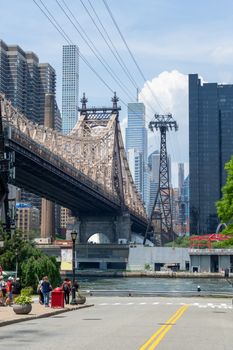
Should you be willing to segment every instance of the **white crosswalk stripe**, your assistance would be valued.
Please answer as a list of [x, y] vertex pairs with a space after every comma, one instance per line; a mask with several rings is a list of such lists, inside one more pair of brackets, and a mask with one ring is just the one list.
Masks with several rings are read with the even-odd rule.
[[[134, 306], [141, 305], [172, 305], [186, 305], [186, 303], [179, 303], [173, 302], [175, 303], [169, 302], [154, 302], [150, 303], [146, 302], [140, 302], [136, 301], [138, 302], [130, 302], [126, 303], [122, 302], [108, 303], [101, 303], [97, 305], [102, 306], [110, 305], [119, 306], [125, 306], [136, 305]], [[203, 308], [218, 309], [233, 309], [233, 306], [229, 303], [230, 304], [222, 303], [215, 303], [217, 304], [211, 303], [191, 303], [190, 306], [193, 307]]]

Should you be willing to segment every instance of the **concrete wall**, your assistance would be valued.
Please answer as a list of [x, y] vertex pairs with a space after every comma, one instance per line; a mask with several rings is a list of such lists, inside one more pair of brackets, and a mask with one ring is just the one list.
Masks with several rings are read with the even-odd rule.
[[136, 246], [130, 247], [129, 251], [129, 255], [127, 269], [133, 271], [145, 270], [145, 264], [149, 264], [152, 270], [154, 270], [154, 264], [157, 263], [165, 264], [172, 263], [180, 264], [180, 270], [185, 270], [185, 263], [190, 262], [190, 258], [188, 252], [188, 248], [181, 248], [159, 247], [147, 247], [141, 246]]
[[[211, 254], [204, 255], [202, 251], [202, 255], [190, 255], [190, 270], [192, 273], [193, 269], [194, 268], [198, 267], [198, 272], [211, 272]], [[220, 272], [226, 269], [226, 268], [230, 269], [230, 255], [218, 255], [218, 262], [219, 268], [218, 272]]]
[[219, 256], [219, 273], [221, 270], [225, 270], [227, 267], [230, 271], [230, 258], [229, 254], [228, 256], [221, 255], [223, 256]]
[[80, 222], [79, 231], [80, 243], [85, 244], [91, 236], [97, 233], [102, 233], [109, 238], [109, 243], [118, 243], [118, 238], [125, 239], [130, 242], [131, 238], [131, 225], [132, 225], [129, 214], [125, 214], [120, 216], [85, 216], [83, 215], [79, 217]]
[[199, 272], [210, 272], [210, 256], [200, 256], [200, 268]]

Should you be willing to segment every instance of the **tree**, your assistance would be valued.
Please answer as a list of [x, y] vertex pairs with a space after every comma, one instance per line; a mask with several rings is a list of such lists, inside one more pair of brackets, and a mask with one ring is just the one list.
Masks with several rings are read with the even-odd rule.
[[228, 228], [223, 231], [224, 233], [233, 234], [233, 156], [230, 161], [226, 163], [225, 168], [225, 169], [227, 173], [227, 178], [225, 186], [222, 189], [222, 198], [216, 203], [218, 215], [222, 222], [224, 222], [228, 224]]
[[46, 275], [48, 276], [52, 286], [56, 286], [60, 281], [59, 265], [56, 261], [55, 257], [49, 257], [39, 249], [35, 247], [35, 243], [23, 240], [21, 230], [16, 229], [14, 234], [10, 238], [3, 230], [0, 224], [0, 234], [2, 235], [4, 242], [4, 247], [0, 248], [0, 264], [5, 270], [9, 270], [14, 271], [16, 266], [16, 255], [15, 253], [17, 249], [18, 269], [18, 275], [21, 276], [23, 286], [32, 286], [35, 290], [39, 279]]

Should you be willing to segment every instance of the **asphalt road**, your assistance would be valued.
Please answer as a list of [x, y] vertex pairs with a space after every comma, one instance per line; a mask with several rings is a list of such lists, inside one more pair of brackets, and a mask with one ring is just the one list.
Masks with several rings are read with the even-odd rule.
[[92, 307], [67, 313], [44, 319], [40, 319], [7, 326], [0, 329], [0, 349], [16, 350], [14, 349], [39, 350], [72, 349], [85, 350], [89, 349], [102, 350], [151, 350], [155, 349], [164, 350], [233, 350], [233, 312], [231, 299], [187, 298], [126, 297], [89, 297], [87, 302], [96, 304]]

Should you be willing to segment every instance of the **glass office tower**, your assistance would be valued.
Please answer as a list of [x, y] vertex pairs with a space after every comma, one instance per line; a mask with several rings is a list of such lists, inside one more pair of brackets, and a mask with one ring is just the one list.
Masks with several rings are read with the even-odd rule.
[[147, 168], [147, 130], [145, 126], [145, 107], [143, 103], [128, 103], [128, 124], [126, 130], [126, 151], [127, 151], [130, 169], [136, 186], [147, 207], [149, 200], [149, 190], [148, 192], [149, 184], [149, 178]]
[[75, 45], [65, 45], [63, 48], [62, 88], [62, 132], [65, 134], [69, 133], [72, 130], [76, 123], [78, 118], [78, 106], [79, 100], [78, 102], [79, 90], [79, 48]]
[[218, 220], [216, 208], [216, 202], [221, 198], [221, 189], [226, 180], [226, 173], [224, 169], [225, 163], [230, 160], [233, 153], [233, 85], [219, 85], [216, 83], [206, 83], [202, 84], [197, 74], [189, 74], [189, 142], [190, 164], [190, 230], [191, 234], [215, 233], [218, 224]]

